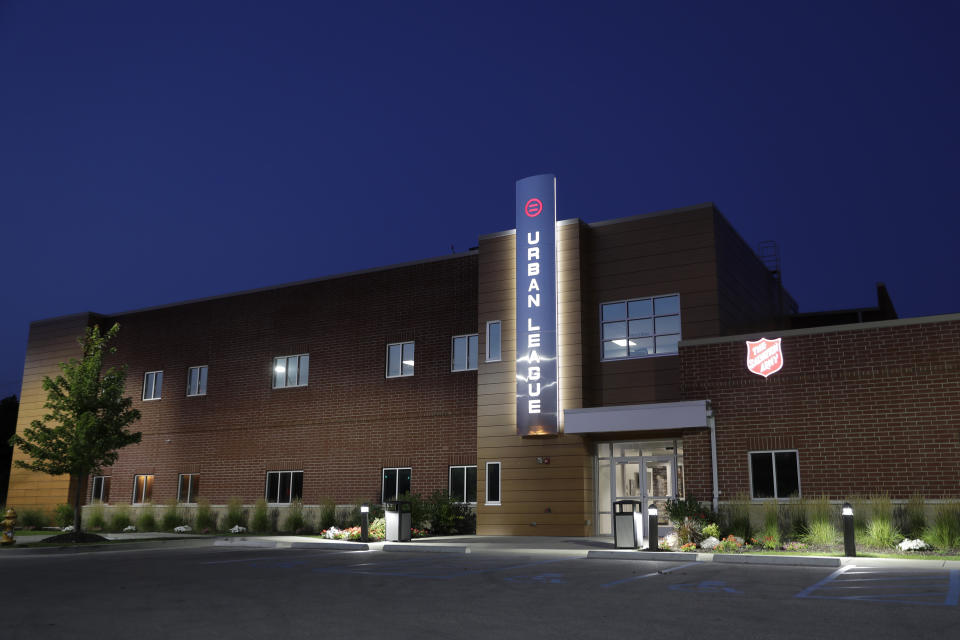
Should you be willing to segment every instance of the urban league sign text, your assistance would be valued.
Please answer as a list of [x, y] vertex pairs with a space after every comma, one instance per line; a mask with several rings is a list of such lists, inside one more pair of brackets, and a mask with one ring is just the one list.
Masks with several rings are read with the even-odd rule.
[[516, 279], [517, 293], [516, 328], [517, 362], [517, 429], [520, 436], [558, 434], [557, 323], [556, 270], [555, 262], [556, 232], [555, 176], [539, 175], [517, 181]]

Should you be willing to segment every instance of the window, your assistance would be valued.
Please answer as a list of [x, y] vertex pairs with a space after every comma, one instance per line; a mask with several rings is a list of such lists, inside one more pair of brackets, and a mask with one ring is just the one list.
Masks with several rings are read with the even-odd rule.
[[195, 503], [198, 495], [199, 485], [199, 474], [180, 474], [178, 486], [178, 502], [185, 503]]
[[601, 304], [601, 323], [602, 359], [607, 360], [643, 357], [677, 353], [681, 331], [679, 294]]
[[273, 388], [281, 388], [307, 386], [308, 382], [309, 362], [309, 354], [301, 354], [300, 355], [284, 356], [275, 358], [274, 365]]
[[753, 499], [774, 498], [785, 498], [793, 496], [800, 496], [798, 453], [796, 450], [776, 451], [749, 452], [751, 493]]
[[486, 462], [486, 492], [485, 503], [489, 505], [501, 505], [500, 478], [500, 462]]
[[97, 501], [105, 503], [109, 502], [109, 496], [111, 476], [94, 476], [93, 480], [91, 496], [91, 501]]
[[465, 465], [467, 466], [451, 466], [449, 469], [449, 494], [452, 499], [458, 502], [465, 503], [476, 503], [477, 499], [476, 491], [477, 489], [477, 466]]
[[382, 476], [382, 501], [395, 500], [401, 496], [410, 492], [412, 472], [412, 468], [384, 468]]
[[414, 376], [414, 342], [409, 342], [387, 344], [387, 355], [386, 378], [410, 376]]
[[206, 394], [208, 371], [208, 366], [197, 366], [188, 368], [187, 396], [201, 396]]
[[133, 495], [133, 504], [150, 503], [152, 496], [152, 488], [154, 480], [154, 475], [135, 475]]
[[271, 504], [288, 504], [294, 500], [302, 499], [303, 479], [303, 471], [275, 471], [267, 473], [266, 486], [266, 501]]
[[152, 372], [146, 372], [144, 376], [144, 380], [142, 400], [157, 400], [161, 399], [163, 371], [154, 371]]
[[489, 362], [501, 361], [501, 321], [488, 321], [486, 327], [486, 361]]
[[452, 371], [477, 370], [478, 346], [478, 334], [471, 334], [469, 335], [454, 336], [452, 340]]

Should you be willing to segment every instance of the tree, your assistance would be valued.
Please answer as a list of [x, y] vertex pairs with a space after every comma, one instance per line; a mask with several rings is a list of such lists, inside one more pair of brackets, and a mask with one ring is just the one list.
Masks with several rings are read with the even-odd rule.
[[119, 449], [141, 441], [141, 432], [132, 432], [126, 429], [140, 418], [140, 412], [132, 407], [132, 399], [123, 395], [127, 366], [112, 367], [102, 372], [104, 353], [115, 353], [116, 348], [107, 345], [118, 333], [119, 325], [115, 324], [102, 336], [99, 326], [88, 327], [85, 336], [77, 340], [82, 346], [82, 359], [59, 364], [62, 374], [55, 378], [45, 377], [41, 385], [48, 396], [43, 408], [50, 410], [42, 419], [32, 421], [21, 436], [14, 433], [9, 443], [18, 448], [31, 459], [14, 462], [19, 467], [52, 475], [69, 475], [77, 489], [74, 496], [74, 535], [80, 540], [81, 522], [81, 486], [89, 474], [99, 472], [116, 461]]

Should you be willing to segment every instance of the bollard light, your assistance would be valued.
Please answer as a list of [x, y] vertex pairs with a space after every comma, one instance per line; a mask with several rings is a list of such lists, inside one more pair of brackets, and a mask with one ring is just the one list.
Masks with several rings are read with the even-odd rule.
[[844, 552], [846, 557], [856, 557], [856, 552], [854, 521], [854, 515], [852, 506], [848, 503], [844, 503], [841, 510], [844, 542]]
[[369, 514], [369, 505], [361, 505], [360, 509], [361, 517], [361, 541], [365, 543], [368, 542]]
[[648, 551], [658, 551], [658, 535], [659, 531], [658, 516], [658, 510], [654, 505], [647, 508], [648, 514]]

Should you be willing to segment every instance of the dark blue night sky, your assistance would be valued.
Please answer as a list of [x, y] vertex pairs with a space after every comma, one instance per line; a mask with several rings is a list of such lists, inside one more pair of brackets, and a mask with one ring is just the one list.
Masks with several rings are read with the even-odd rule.
[[0, 263], [4, 284], [0, 332], [0, 397], [19, 392], [29, 321], [81, 311], [114, 312], [430, 257], [475, 247], [479, 235], [513, 227], [514, 183], [521, 177], [546, 172], [558, 175], [558, 216], [595, 221], [714, 201], [753, 248], [767, 238], [779, 242], [785, 283], [804, 311], [874, 305], [876, 281], [885, 281], [901, 317], [959, 312], [960, 87], [957, 2], [489, 2], [170, 2], [6, 0], [0, 4]]

